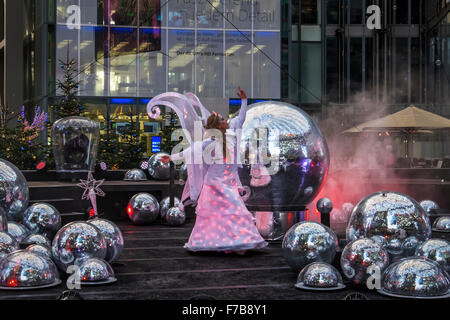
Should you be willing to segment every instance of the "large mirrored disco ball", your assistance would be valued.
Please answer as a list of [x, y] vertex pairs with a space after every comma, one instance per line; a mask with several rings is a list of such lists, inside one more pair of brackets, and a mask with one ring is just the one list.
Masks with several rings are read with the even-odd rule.
[[388, 242], [386, 247], [389, 253], [394, 256], [400, 256], [403, 254], [402, 249], [403, 241], [407, 238], [412, 236], [416, 237], [418, 241], [423, 241], [429, 239], [431, 234], [431, 228], [429, 219], [422, 207], [413, 199], [406, 195], [395, 192], [378, 192], [368, 196], [359, 202], [353, 210], [352, 214], [348, 223], [346, 233], [348, 243], [349, 242], [359, 238], [369, 238], [376, 235], [384, 237]]
[[27, 208], [24, 213], [22, 223], [29, 229], [31, 233], [41, 234], [45, 236], [50, 239], [54, 239], [52, 238], [61, 227], [61, 216], [59, 212], [52, 204], [44, 203], [36, 203]]
[[107, 244], [100, 230], [95, 226], [89, 223], [81, 221], [75, 221], [64, 226], [58, 231], [53, 240], [52, 247], [52, 256], [58, 267], [64, 271], [66, 271], [69, 266], [74, 264], [79, 260], [83, 260], [90, 258], [98, 258], [103, 259], [106, 257], [107, 249]]
[[162, 221], [163, 223], [172, 226], [180, 226], [184, 224], [186, 220], [186, 216], [185, 211], [182, 210], [181, 211], [179, 207], [171, 207], [163, 218]]
[[370, 275], [368, 272], [370, 268], [376, 268], [380, 275], [386, 268], [389, 264], [389, 256], [386, 250], [373, 240], [366, 238], [362, 238], [353, 241], [347, 244], [342, 253], [340, 262], [343, 274], [355, 284], [364, 284]]
[[149, 224], [155, 221], [159, 215], [160, 208], [157, 199], [152, 195], [148, 193], [138, 193], [131, 198], [128, 204], [127, 213], [131, 221], [135, 224]]
[[30, 288], [56, 285], [60, 283], [58, 270], [52, 261], [41, 255], [28, 252], [24, 250], [19, 250], [6, 256], [4, 259], [0, 260], [0, 287], [7, 288]]
[[329, 228], [316, 222], [309, 221], [305, 221], [296, 224], [289, 229], [283, 238], [282, 247], [284, 257], [291, 268], [298, 272], [307, 265], [313, 262], [322, 262], [331, 263], [335, 257], [338, 240], [334, 232]]
[[19, 242], [12, 236], [8, 233], [4, 232], [0, 232], [0, 260], [8, 254], [15, 251], [19, 249]]
[[450, 216], [444, 216], [437, 218], [434, 222], [433, 226], [433, 230], [443, 232], [450, 232]]
[[148, 170], [149, 173], [153, 179], [160, 180], [166, 180], [170, 178], [170, 164], [168, 163], [164, 163], [160, 160], [162, 156], [170, 156], [166, 153], [158, 153], [151, 156], [148, 163], [149, 163]]
[[21, 171], [14, 165], [8, 161], [0, 158], [0, 206], [5, 210], [8, 220], [19, 221], [22, 219], [22, 214], [28, 206], [29, 196], [29, 191], [27, 182]]
[[46, 236], [39, 234], [30, 234], [22, 241], [23, 243], [32, 244], [39, 244], [51, 247], [51, 242]]
[[116, 224], [108, 220], [100, 218], [96, 218], [86, 221], [89, 223], [93, 224], [99, 229], [103, 236], [106, 242], [107, 246], [107, 252], [105, 260], [111, 263], [117, 260], [120, 256], [123, 250], [124, 245], [124, 241], [122, 233]]
[[51, 249], [45, 245], [39, 244], [33, 244], [29, 246], [25, 249], [28, 252], [36, 254], [40, 254], [50, 259], [52, 259]]
[[114, 272], [112, 268], [109, 263], [101, 259], [95, 258], [90, 258], [83, 262], [80, 267], [80, 279], [81, 283], [86, 282], [101, 282], [106, 281], [114, 277]]
[[400, 260], [390, 265], [383, 274], [381, 285], [380, 293], [398, 297], [413, 298], [441, 298], [449, 296], [450, 284], [450, 279], [448, 273], [435, 262], [426, 258], [416, 257], [408, 257]]
[[326, 141], [317, 125], [307, 114], [297, 107], [283, 102], [268, 101], [249, 105], [242, 131], [240, 149], [243, 166], [238, 172], [243, 186], [250, 186], [252, 178], [252, 164], [258, 163], [258, 158], [262, 160], [271, 177], [270, 183], [257, 187], [251, 187], [251, 194], [246, 203], [254, 211], [280, 211], [284, 211], [306, 206], [314, 199], [320, 190], [325, 180], [329, 165], [329, 153]]
[[421, 244], [417, 249], [415, 253], [416, 256], [427, 258], [436, 262], [442, 266], [447, 272], [450, 272], [450, 242], [444, 239], [429, 239]]
[[345, 287], [343, 283], [342, 277], [338, 270], [330, 264], [326, 263], [319, 262], [315, 262], [304, 267], [300, 273], [297, 279], [296, 287], [299, 288], [323, 289], [321, 290], [327, 289], [332, 290], [341, 289]]
[[128, 181], [143, 181], [147, 180], [147, 177], [143, 170], [135, 168], [136, 169], [131, 169], [126, 172], [123, 180]]
[[0, 231], [4, 231], [7, 232], [8, 230], [8, 223], [7, 216], [5, 211], [1, 206], [0, 209]]
[[[162, 219], [163, 219], [170, 207], [170, 197], [166, 197], [162, 199], [159, 204], [160, 206], [160, 215]], [[178, 207], [180, 203], [180, 199], [176, 197], [174, 197], [174, 206], [177, 207]]]
[[23, 225], [13, 221], [9, 221], [7, 225], [8, 227], [8, 233], [14, 237], [19, 243], [23, 241], [29, 234], [30, 233], [28, 229]]
[[421, 207], [425, 210], [425, 212], [429, 215], [431, 214], [431, 210], [436, 209], [440, 209], [439, 205], [435, 202], [431, 200], [424, 200], [420, 202]]

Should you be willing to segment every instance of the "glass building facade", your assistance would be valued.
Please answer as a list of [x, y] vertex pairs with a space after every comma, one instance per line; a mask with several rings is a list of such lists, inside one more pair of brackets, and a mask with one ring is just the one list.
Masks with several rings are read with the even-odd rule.
[[[150, 151], [151, 136], [157, 135], [166, 122], [150, 120], [146, 113], [146, 103], [153, 97], [168, 90], [182, 93], [193, 92], [213, 105], [228, 100], [231, 113], [240, 104], [234, 100], [239, 85], [244, 89], [250, 99], [280, 99], [281, 94], [280, 67], [281, 16], [279, 0], [170, 0], [57, 0], [28, 2], [28, 12], [44, 12], [40, 22], [41, 30], [33, 32], [46, 31], [40, 40], [47, 43], [40, 47], [46, 51], [47, 59], [44, 68], [45, 78], [38, 82], [30, 80], [37, 71], [30, 67], [25, 68], [29, 73], [27, 82], [46, 87], [28, 88], [29, 103], [51, 106], [59, 94], [56, 83], [64, 74], [59, 62], [74, 59], [78, 62], [79, 99], [86, 111], [85, 115], [113, 128], [123, 125], [130, 118], [139, 122]], [[35, 45], [28, 47], [28, 66], [33, 65]]]
[[[412, 104], [450, 118], [448, 101], [449, 49], [448, 39], [449, 5], [445, 0], [79, 0], [24, 0], [28, 14], [25, 40], [25, 100], [30, 107], [37, 104], [51, 107], [57, 94], [55, 82], [62, 76], [59, 60], [74, 58], [78, 61], [80, 87], [79, 97], [89, 116], [109, 126], [126, 121], [127, 116], [136, 117], [145, 135], [155, 135], [166, 123], [162, 120], [155, 124], [146, 116], [145, 105], [150, 98], [165, 91], [194, 92], [210, 105], [227, 100], [231, 113], [239, 102], [233, 99], [237, 86], [241, 85], [251, 99], [277, 99], [297, 105], [318, 119], [335, 117], [344, 129], [363, 122], [377, 112], [392, 113]], [[423, 137], [422, 154], [450, 155], [449, 142], [444, 135]], [[367, 26], [367, 7], [377, 5], [381, 11], [381, 29], [370, 30]], [[80, 8], [79, 27], [74, 28], [75, 19], [73, 6]]]
[[[448, 101], [449, 69], [448, 25], [450, 18], [448, 1], [436, 0], [287, 0], [282, 3], [283, 16], [287, 16], [282, 21], [282, 62], [286, 72], [282, 73], [281, 98], [301, 107], [319, 118], [335, 118], [336, 122], [341, 124], [343, 130], [371, 119], [378, 113], [387, 114], [398, 111], [412, 104], [432, 112], [449, 117], [450, 109]], [[425, 137], [418, 137], [415, 146], [416, 154], [424, 156], [450, 156], [450, 141], [444, 133]], [[376, 5], [380, 8], [381, 28], [372, 30], [367, 27], [367, 19], [372, 15], [366, 12], [370, 5]]]

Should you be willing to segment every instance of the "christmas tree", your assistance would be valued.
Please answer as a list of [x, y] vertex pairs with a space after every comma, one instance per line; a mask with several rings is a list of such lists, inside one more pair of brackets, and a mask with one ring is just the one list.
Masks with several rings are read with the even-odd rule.
[[77, 75], [76, 67], [77, 63], [75, 59], [71, 59], [67, 58], [66, 62], [59, 60], [64, 73], [62, 80], [57, 80], [57, 88], [62, 92], [62, 96], [56, 105], [56, 112], [58, 116], [62, 118], [70, 116], [78, 116], [82, 113], [83, 109], [79, 103], [76, 95], [78, 91], [79, 83], [76, 79]]
[[39, 107], [35, 108], [35, 115], [31, 124], [26, 120], [24, 106], [18, 118], [18, 125], [14, 128], [4, 128], [2, 134], [2, 139], [0, 139], [0, 157], [14, 163], [19, 168], [23, 170], [28, 169], [35, 169], [36, 163], [45, 159], [50, 151], [49, 148], [45, 148], [39, 143], [39, 139], [37, 139], [42, 131], [45, 130], [47, 118], [47, 113], [41, 111]]
[[143, 153], [145, 148], [145, 141], [140, 140], [141, 131], [139, 127], [139, 122], [133, 120], [133, 114], [128, 114], [129, 121], [127, 126], [121, 127], [119, 132], [113, 128], [108, 128], [105, 133], [101, 135], [100, 139], [98, 155], [98, 161], [106, 163], [109, 169], [123, 169], [134, 168], [138, 166], [143, 157]]

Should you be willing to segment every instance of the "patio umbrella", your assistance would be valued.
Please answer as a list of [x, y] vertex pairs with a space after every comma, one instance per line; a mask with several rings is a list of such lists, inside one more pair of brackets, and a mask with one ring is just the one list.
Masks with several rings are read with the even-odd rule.
[[408, 142], [407, 155], [410, 159], [412, 149], [410, 145], [413, 134], [422, 133], [429, 133], [435, 130], [450, 128], [450, 120], [446, 118], [411, 105], [411, 106], [393, 114], [374, 120], [369, 121], [356, 126], [345, 131], [342, 133], [372, 132], [384, 130], [394, 132], [403, 132], [409, 136]]

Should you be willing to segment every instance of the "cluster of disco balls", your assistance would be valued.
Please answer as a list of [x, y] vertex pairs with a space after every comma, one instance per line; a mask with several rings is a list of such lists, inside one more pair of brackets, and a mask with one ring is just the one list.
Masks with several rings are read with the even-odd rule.
[[[123, 180], [128, 181], [143, 181], [148, 180], [145, 171], [147, 170], [151, 178], [157, 180], [168, 180], [170, 177], [170, 163], [165, 163], [160, 160], [164, 156], [170, 156], [166, 153], [158, 153], [153, 155], [152, 155], [148, 161], [142, 161], [139, 168], [129, 169], [125, 174]], [[184, 167], [180, 170], [180, 174], [183, 175], [183, 169], [185, 172], [185, 167]]]
[[97, 284], [109, 282], [115, 279], [113, 270], [109, 264], [118, 259], [123, 249], [124, 243], [122, 233], [114, 223], [105, 219], [95, 218], [86, 222], [82, 221], [73, 222], [61, 227], [61, 216], [57, 209], [48, 203], [35, 203], [28, 206], [29, 195], [27, 182], [20, 170], [8, 161], [0, 159], [0, 289], [34, 289], [55, 286], [61, 283], [58, 268], [63, 272], [67, 272], [70, 266], [75, 265], [80, 269], [80, 284]]
[[[450, 242], [443, 239], [431, 239], [431, 227], [428, 215], [429, 211], [409, 196], [395, 192], [377, 192], [364, 198], [352, 209], [346, 230], [347, 244], [341, 253], [340, 265], [343, 278], [336, 268], [332, 266], [337, 247], [337, 239], [333, 231], [327, 227], [315, 222], [302, 222], [295, 225], [286, 233], [282, 245], [284, 257], [293, 270], [299, 273], [295, 287], [308, 290], [337, 290], [345, 287], [343, 277], [349, 284], [376, 288], [380, 294], [397, 297], [429, 299], [450, 297]], [[318, 206], [321, 211], [331, 212], [332, 204], [322, 200]], [[438, 205], [427, 202], [428, 208], [437, 209]], [[379, 287], [373, 287], [378, 279]]]
[[163, 198], [160, 203], [153, 195], [147, 193], [138, 193], [131, 198], [127, 207], [127, 214], [132, 223], [138, 225], [144, 225], [154, 223], [159, 217], [162, 223], [172, 226], [179, 226], [185, 223], [186, 219], [186, 214], [184, 210], [180, 209], [180, 200], [176, 197], [174, 197], [174, 206], [170, 208], [170, 198], [168, 197]]

